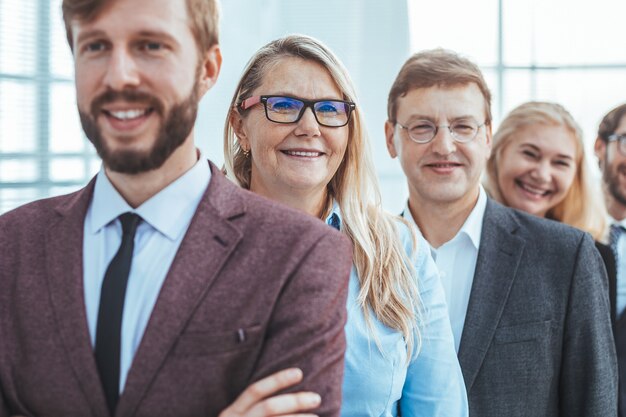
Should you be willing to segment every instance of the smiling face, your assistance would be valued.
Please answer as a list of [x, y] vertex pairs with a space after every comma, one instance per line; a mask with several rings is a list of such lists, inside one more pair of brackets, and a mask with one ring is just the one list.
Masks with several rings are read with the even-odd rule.
[[[439, 127], [437, 134], [431, 142], [423, 144], [413, 142], [408, 136], [407, 131], [388, 121], [385, 126], [388, 149], [392, 157], [398, 156], [408, 181], [411, 203], [417, 206], [422, 204], [447, 205], [453, 203], [468, 207], [473, 206], [478, 195], [480, 177], [490, 153], [491, 145], [491, 131], [488, 125], [481, 126], [474, 139], [466, 143], [459, 143], [454, 141], [447, 127]], [[408, 127], [414, 120], [427, 120], [438, 126], [450, 124], [461, 119], [474, 119], [480, 126], [485, 120], [485, 100], [480, 90], [475, 83], [454, 87], [438, 87], [420, 88], [409, 91], [406, 95], [398, 98], [396, 122]]]
[[[307, 108], [298, 122], [287, 124], [276, 123], [267, 119], [262, 104], [257, 104], [245, 112], [243, 116], [234, 115], [233, 125], [243, 149], [249, 150], [252, 159], [250, 189], [255, 192], [274, 198], [295, 192], [318, 195], [321, 200], [326, 197], [326, 187], [337, 171], [344, 157], [348, 143], [349, 127], [327, 127], [319, 125], [311, 109]], [[342, 100], [343, 96], [327, 70], [318, 63], [294, 57], [288, 57], [278, 60], [267, 73], [261, 84], [251, 95], [283, 95], [309, 100], [331, 99]]]
[[497, 182], [505, 204], [511, 207], [542, 217], [565, 198], [574, 180], [577, 170], [576, 157], [578, 144], [572, 132], [560, 125], [533, 124], [525, 127], [516, 132], [509, 143], [505, 145], [497, 159]]
[[86, 22], [74, 20], [72, 26], [78, 109], [85, 132], [96, 148], [106, 167], [114, 171], [131, 174], [159, 168], [185, 141], [193, 142], [192, 133], [199, 99], [216, 80], [221, 60], [218, 47], [214, 46], [205, 56], [200, 58], [197, 45], [189, 26], [185, 0], [116, 0], [102, 10], [93, 21]]

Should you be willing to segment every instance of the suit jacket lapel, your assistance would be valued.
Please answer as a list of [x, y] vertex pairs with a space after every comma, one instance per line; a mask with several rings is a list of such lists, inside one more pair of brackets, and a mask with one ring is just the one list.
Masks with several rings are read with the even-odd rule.
[[60, 335], [69, 361], [83, 393], [95, 416], [102, 417], [109, 416], [93, 353], [86, 316], [83, 286], [83, 241], [84, 221], [95, 183], [93, 179], [88, 186], [57, 207], [57, 211], [60, 215], [60, 220], [51, 225], [47, 232], [45, 245], [46, 249], [46, 262], [50, 295]]
[[520, 227], [507, 210], [493, 201], [488, 200], [484, 218], [475, 274], [458, 355], [468, 393], [471, 388], [494, 336], [495, 330], [499, 322], [517, 271], [525, 243], [523, 239], [513, 234]]
[[211, 163], [212, 177], [209, 186], [196, 211], [195, 215], [183, 240], [166, 278], [129, 372], [125, 388], [120, 399], [116, 416], [133, 416], [141, 400], [192, 314], [209, 289], [222, 267], [242, 238], [242, 233], [228, 221], [245, 213], [245, 205], [238, 188], [230, 182]]

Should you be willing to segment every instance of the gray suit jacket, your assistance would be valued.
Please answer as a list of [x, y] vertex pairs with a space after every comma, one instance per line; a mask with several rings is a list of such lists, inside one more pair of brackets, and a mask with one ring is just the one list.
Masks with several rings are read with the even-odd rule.
[[542, 416], [581, 417], [612, 417], [617, 415], [617, 367], [610, 319], [606, 273], [590, 235], [560, 223], [539, 218], [507, 208], [489, 199], [485, 213], [476, 269], [458, 355], [468, 392], [470, 417], [538, 417]]
[[[319, 392], [324, 400], [319, 415], [339, 416], [345, 344], [344, 329], [348, 278], [352, 266], [349, 240], [316, 219], [237, 188], [212, 165], [212, 179], [168, 273], [129, 372], [115, 415], [119, 417], [181, 417], [216, 416], [249, 384], [273, 372], [291, 366], [301, 366], [306, 377], [298, 388]], [[16, 414], [41, 417], [107, 417], [108, 412], [90, 341], [83, 294], [83, 224], [94, 183], [73, 194], [32, 203], [0, 217], [0, 417]]]
[[609, 299], [611, 307], [611, 316], [615, 341], [618, 362], [619, 380], [619, 398], [618, 402], [619, 406], [619, 417], [626, 417], [626, 313], [617, 314], [616, 297], [617, 299], [617, 265], [615, 256], [610, 246], [596, 241], [596, 247], [602, 256], [607, 272], [608, 277]]

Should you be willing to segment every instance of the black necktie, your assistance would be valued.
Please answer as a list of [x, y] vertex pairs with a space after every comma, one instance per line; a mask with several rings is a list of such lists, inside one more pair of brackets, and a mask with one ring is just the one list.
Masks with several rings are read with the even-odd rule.
[[135, 234], [138, 224], [141, 219], [138, 215], [131, 213], [125, 213], [119, 216], [123, 232], [122, 241], [117, 252], [107, 268], [101, 289], [96, 335], [95, 350], [95, 356], [98, 369], [111, 415], [114, 415], [119, 396], [121, 326], [126, 288], [133, 254]]

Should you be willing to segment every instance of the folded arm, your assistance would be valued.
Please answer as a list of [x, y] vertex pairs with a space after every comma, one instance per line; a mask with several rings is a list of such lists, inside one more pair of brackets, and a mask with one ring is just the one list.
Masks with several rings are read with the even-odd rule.
[[277, 395], [279, 391], [296, 385], [303, 379], [302, 371], [297, 368], [291, 368], [271, 375], [251, 385], [237, 398], [235, 402], [222, 412], [218, 417], [268, 417], [283, 416], [288, 413], [296, 417], [303, 417], [312, 416], [308, 414], [295, 414], [315, 408], [319, 406], [321, 399], [317, 393], [303, 392]]
[[[346, 301], [349, 275], [352, 263], [350, 243], [339, 234], [333, 232], [325, 235], [311, 248], [293, 272], [281, 294], [273, 312], [264, 347], [251, 380], [256, 381], [278, 370], [294, 367], [300, 368], [304, 375], [302, 382], [298, 384], [297, 390], [315, 392], [321, 396], [321, 406], [314, 412], [320, 416], [338, 416], [341, 404], [341, 390], [343, 374], [345, 346], [344, 326], [346, 319]], [[294, 392], [297, 388], [293, 387], [286, 392]]]

